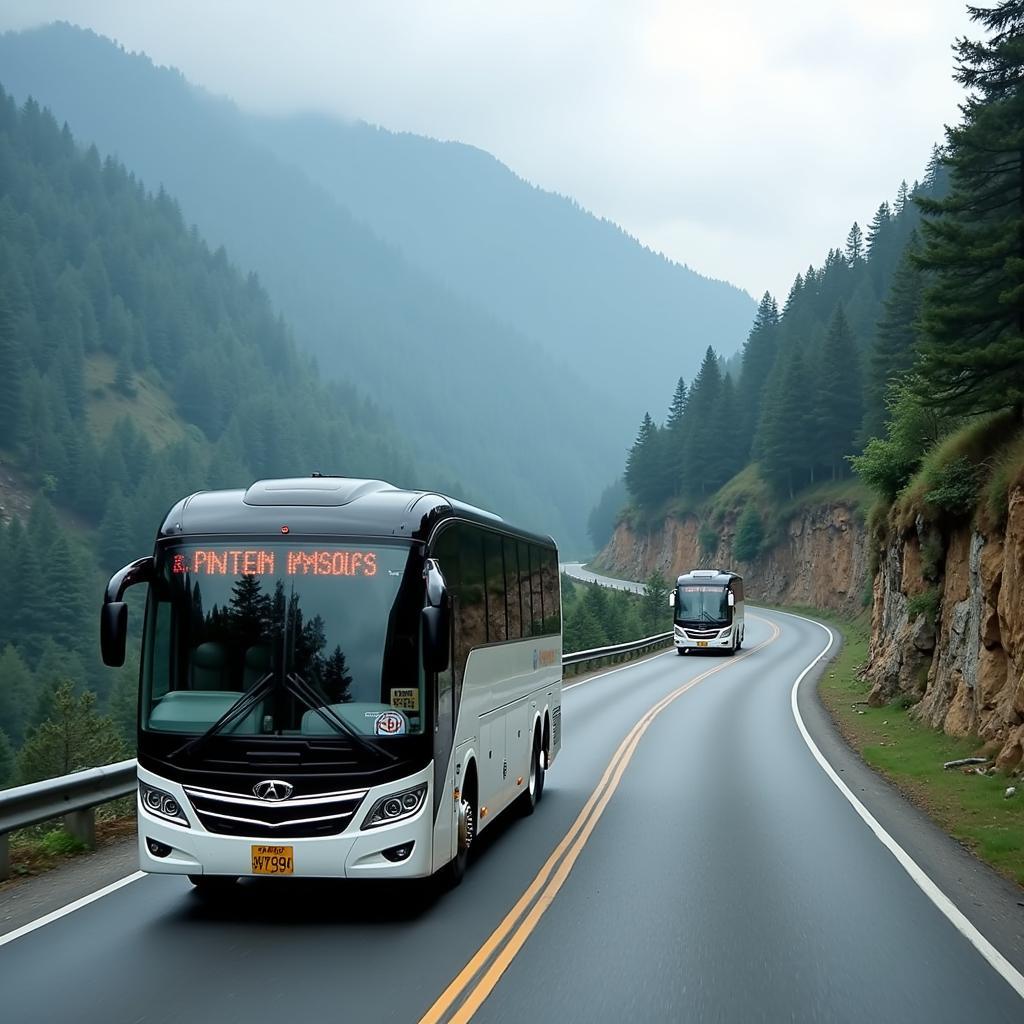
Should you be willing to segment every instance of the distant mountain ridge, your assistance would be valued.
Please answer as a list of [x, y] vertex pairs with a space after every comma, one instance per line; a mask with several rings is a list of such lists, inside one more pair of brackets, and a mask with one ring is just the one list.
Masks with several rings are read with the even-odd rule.
[[[122, 159], [151, 189], [163, 184], [213, 248], [223, 243], [241, 265], [253, 269], [326, 374], [349, 378], [375, 399], [420, 449], [422, 460], [451, 468], [475, 499], [573, 546], [583, 543], [585, 514], [617, 468], [629, 442], [637, 405], [655, 405], [678, 374], [697, 369], [682, 332], [687, 324], [698, 327], [696, 347], [702, 350], [714, 323], [736, 322], [736, 348], [754, 310], [746, 295], [670, 264], [627, 239], [631, 258], [618, 268], [599, 254], [627, 235], [578, 211], [568, 200], [535, 190], [481, 151], [314, 118], [274, 121], [250, 117], [190, 84], [182, 77], [85, 30], [57, 25], [0, 38], [0, 80], [18, 100], [31, 94], [73, 125], [77, 136]], [[643, 276], [641, 266], [687, 284], [707, 285], [729, 298], [720, 316], [673, 308], [657, 325], [655, 301], [617, 298], [615, 283]], [[557, 247], [562, 236], [582, 239], [569, 251]]]
[[[471, 146], [313, 115], [249, 119], [253, 136], [295, 164], [416, 265], [429, 271], [455, 293], [474, 301], [572, 365], [596, 388], [611, 381], [630, 414], [624, 425], [633, 430], [636, 409], [668, 397], [680, 372], [691, 378], [709, 344], [727, 356], [738, 350], [753, 320], [754, 300], [729, 283], [712, 280], [649, 249], [613, 223], [589, 214], [570, 199], [530, 184], [488, 153]], [[622, 374], [623, 345], [643, 357]]]

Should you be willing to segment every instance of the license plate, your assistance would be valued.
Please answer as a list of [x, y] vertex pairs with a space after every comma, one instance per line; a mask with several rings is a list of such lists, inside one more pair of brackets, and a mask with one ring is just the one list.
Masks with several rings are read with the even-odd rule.
[[697, 646], [700, 647], [708, 647], [709, 643], [706, 641], [698, 641]]
[[293, 846], [261, 845], [252, 845], [251, 850], [252, 874], [271, 875], [292, 875], [294, 870]]

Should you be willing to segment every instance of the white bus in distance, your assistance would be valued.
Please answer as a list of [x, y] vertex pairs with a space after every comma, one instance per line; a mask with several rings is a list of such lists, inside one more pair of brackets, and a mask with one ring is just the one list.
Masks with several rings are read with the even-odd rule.
[[741, 648], [744, 638], [744, 595], [742, 578], [734, 572], [718, 569], [696, 570], [678, 576], [674, 591], [669, 594], [669, 602], [674, 610], [674, 643], [679, 656], [703, 650], [724, 650], [731, 655]]
[[107, 665], [124, 664], [127, 618], [124, 590], [140, 582], [149, 585], [142, 644], [138, 717], [139, 855], [144, 871], [185, 875], [199, 888], [216, 892], [245, 875], [358, 878], [462, 876], [475, 835], [511, 806], [529, 814], [543, 793], [545, 773], [559, 753], [562, 649], [558, 554], [552, 539], [514, 528], [496, 516], [436, 493], [401, 490], [381, 481], [315, 476], [309, 478], [259, 481], [245, 490], [202, 492], [175, 503], [158, 531], [154, 552], [117, 572], [108, 583], [101, 620], [102, 651]]

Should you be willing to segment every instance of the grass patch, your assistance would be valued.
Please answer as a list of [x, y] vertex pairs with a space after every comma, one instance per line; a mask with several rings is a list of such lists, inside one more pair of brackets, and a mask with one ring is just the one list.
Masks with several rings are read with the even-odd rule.
[[87, 418], [90, 429], [97, 442], [104, 441], [120, 418], [128, 417], [157, 449], [180, 440], [185, 436], [187, 428], [178, 415], [169, 395], [145, 376], [134, 375], [132, 381], [134, 393], [129, 398], [114, 386], [117, 369], [116, 360], [105, 354], [89, 356], [85, 369], [85, 379], [87, 398]]
[[913, 719], [906, 699], [878, 709], [865, 705], [869, 687], [857, 677], [857, 670], [867, 659], [869, 629], [864, 621], [844, 622], [830, 618], [842, 631], [846, 640], [838, 659], [827, 667], [819, 685], [819, 694], [846, 739], [871, 767], [881, 772], [944, 829], [1005, 876], [1024, 886], [1024, 784], [1017, 784], [1020, 791], [1016, 797], [1004, 800], [1004, 791], [1012, 782], [1003, 775], [985, 777], [955, 769], [943, 770], [944, 761], [980, 755], [982, 744], [978, 739], [950, 737]]
[[974, 499], [981, 481], [990, 476], [997, 463], [996, 454], [1006, 449], [1008, 439], [1018, 439], [1021, 430], [1010, 411], [975, 418], [946, 437], [927, 452], [918, 471], [899, 495], [895, 504], [895, 516], [898, 527], [903, 531], [910, 530], [919, 514], [932, 521], [943, 507], [942, 497], [952, 494], [954, 506], [961, 506], [968, 497], [961, 492], [971, 482], [953, 478], [957, 465], [977, 470]]

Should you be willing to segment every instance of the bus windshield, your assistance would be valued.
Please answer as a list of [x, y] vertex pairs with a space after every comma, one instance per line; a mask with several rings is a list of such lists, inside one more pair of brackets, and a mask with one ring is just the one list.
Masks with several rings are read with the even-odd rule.
[[423, 583], [409, 546], [381, 544], [347, 545], [246, 541], [239, 543], [180, 544], [163, 547], [157, 581], [150, 589], [143, 654], [141, 725], [147, 731], [203, 734], [212, 728], [226, 735], [310, 736], [352, 733], [381, 738], [423, 732], [425, 703], [417, 637]]
[[720, 586], [685, 584], [678, 584], [675, 605], [675, 617], [677, 622], [703, 622], [726, 623], [730, 622], [730, 608], [728, 604], [728, 589]]

